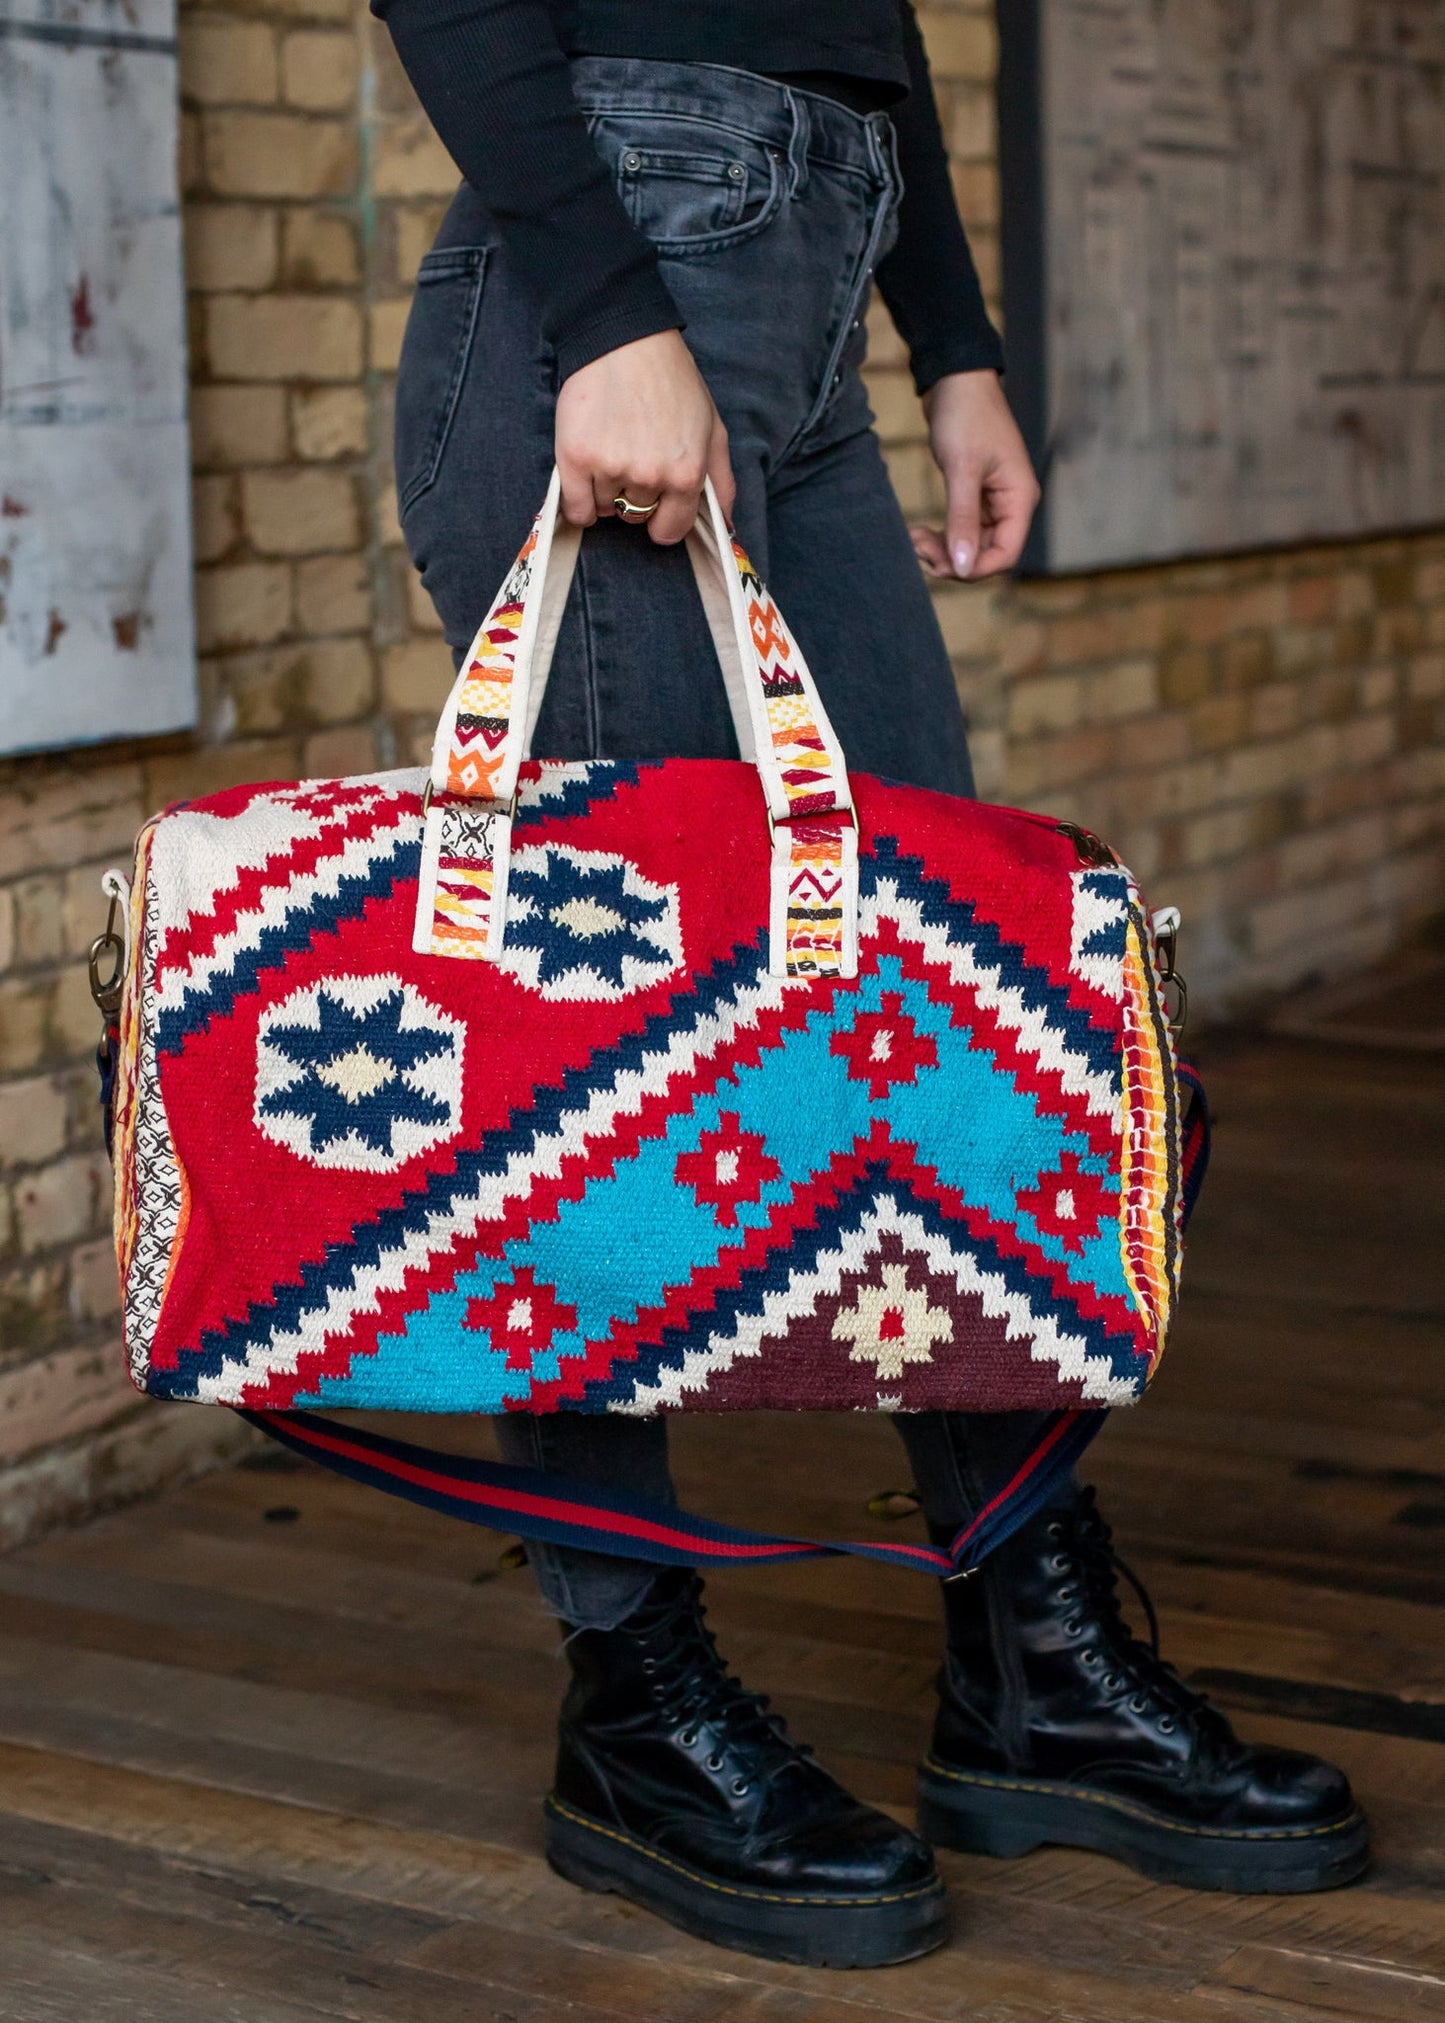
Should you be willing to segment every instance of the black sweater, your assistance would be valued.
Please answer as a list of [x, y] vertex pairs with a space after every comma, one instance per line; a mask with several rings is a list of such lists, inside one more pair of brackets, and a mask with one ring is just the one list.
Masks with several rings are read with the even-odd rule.
[[371, 0], [372, 11], [385, 20], [418, 97], [463, 175], [482, 197], [540, 307], [544, 334], [556, 349], [563, 377], [622, 343], [684, 323], [659, 274], [655, 250], [629, 221], [572, 96], [567, 58], [578, 54], [721, 63], [769, 76], [806, 79], [811, 89], [834, 77], [846, 102], [890, 107], [905, 186], [898, 243], [876, 272], [879, 288], [907, 344], [920, 392], [951, 371], [1002, 367], [1002, 349], [987, 314], [957, 208], [921, 37], [910, 0]]

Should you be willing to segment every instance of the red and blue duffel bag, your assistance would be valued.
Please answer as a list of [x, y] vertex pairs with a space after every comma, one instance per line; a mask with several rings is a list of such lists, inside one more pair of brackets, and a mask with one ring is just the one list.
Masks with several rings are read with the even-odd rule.
[[1037, 1453], [953, 1556], [906, 1545], [875, 1550], [924, 1565], [967, 1563], [1080, 1448], [1104, 1408], [1139, 1398], [1159, 1360], [1177, 1293], [1182, 1225], [1203, 1124], [1174, 1056], [1155, 932], [1132, 877], [1096, 839], [1070, 824], [849, 774], [799, 648], [709, 495], [690, 548], [732, 707], [741, 761], [551, 763], [526, 758], [580, 536], [559, 521], [556, 478], [530, 537], [475, 638], [441, 716], [430, 769], [235, 789], [167, 810], [139, 837], [112, 1046], [117, 1243], [131, 1373], [154, 1396], [231, 1405], [332, 1466], [486, 1523], [668, 1559], [813, 1551], [316, 1419], [317, 1406], [456, 1412], [1041, 1409], [1051, 1414]]

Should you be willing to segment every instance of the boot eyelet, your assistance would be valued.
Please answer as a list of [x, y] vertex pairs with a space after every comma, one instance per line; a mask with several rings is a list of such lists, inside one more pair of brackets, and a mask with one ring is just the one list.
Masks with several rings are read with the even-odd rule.
[[742, 1778], [733, 1778], [730, 1790], [737, 1796], [744, 1796], [751, 1788], [749, 1780]]
[[1094, 1648], [1087, 1648], [1080, 1655], [1080, 1662], [1092, 1669], [1102, 1662], [1100, 1655]]
[[1065, 1632], [1071, 1637], [1077, 1637], [1082, 1631], [1084, 1626], [1081, 1618], [1074, 1617], [1067, 1620], [1064, 1625]]
[[679, 1732], [677, 1739], [680, 1746], [684, 1748], [694, 1747], [698, 1739], [696, 1730], [684, 1730]]
[[1071, 1583], [1060, 1587], [1055, 1591], [1055, 1598], [1061, 1602], [1071, 1602], [1077, 1598], [1079, 1590], [1076, 1584]]
[[1176, 1729], [1178, 1725], [1176, 1718], [1169, 1713], [1160, 1718], [1157, 1724], [1159, 1732], [1171, 1735]]
[[707, 1757], [705, 1766], [709, 1772], [716, 1773], [723, 1767], [724, 1758], [719, 1753]]
[[651, 1657], [647, 1657], [642, 1660], [641, 1667], [643, 1673], [650, 1676], [657, 1670], [657, 1661]]
[[1063, 1572], [1068, 1570], [1071, 1564], [1069, 1556], [1062, 1553], [1058, 1553], [1051, 1556], [1050, 1563], [1051, 1570], [1057, 1572]]
[[1147, 1697], [1141, 1693], [1135, 1693], [1127, 1703], [1130, 1710], [1136, 1714], [1142, 1715], [1147, 1711], [1148, 1703]]
[[1108, 1673], [1102, 1682], [1106, 1691], [1118, 1691], [1126, 1682], [1125, 1676], [1117, 1672]]

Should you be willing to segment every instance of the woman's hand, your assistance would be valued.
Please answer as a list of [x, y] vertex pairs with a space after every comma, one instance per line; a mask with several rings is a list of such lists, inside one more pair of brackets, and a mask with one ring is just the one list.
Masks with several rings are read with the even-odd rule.
[[1004, 572], [1018, 561], [1041, 493], [1026, 449], [995, 371], [982, 370], [947, 375], [936, 383], [924, 400], [933, 455], [946, 480], [947, 530], [919, 526], [911, 529], [913, 544], [927, 574], [940, 578], [978, 579]]
[[661, 501], [645, 525], [652, 541], [670, 545], [683, 539], [695, 523], [704, 477], [711, 476], [725, 514], [731, 519], [735, 490], [725, 429], [706, 385], [679, 331], [668, 330], [619, 346], [568, 376], [558, 395], [555, 420], [555, 456], [560, 471], [563, 511], [568, 521], [583, 526], [616, 514], [614, 499], [623, 494], [640, 506]]

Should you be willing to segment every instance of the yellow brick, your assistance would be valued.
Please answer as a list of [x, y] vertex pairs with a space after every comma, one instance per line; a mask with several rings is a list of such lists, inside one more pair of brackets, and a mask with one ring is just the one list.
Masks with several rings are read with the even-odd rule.
[[938, 8], [925, 8], [920, 17], [930, 68], [938, 79], [957, 79], [986, 84], [993, 81], [997, 63], [997, 34], [992, 14], [966, 14]]
[[868, 365], [875, 369], [906, 368], [908, 361], [907, 349], [897, 332], [890, 315], [881, 298], [874, 296], [867, 313]]
[[434, 204], [397, 206], [393, 214], [396, 278], [399, 282], [409, 285], [414, 283], [420, 261], [432, 245], [445, 210], [444, 205]]
[[370, 315], [370, 363], [374, 369], [386, 372], [395, 371], [399, 362], [403, 338], [410, 307], [410, 296], [373, 304]]
[[415, 630], [426, 632], [441, 632], [442, 623], [434, 604], [419, 575], [414, 569], [408, 568], [406, 576], [409, 620]]
[[951, 157], [955, 161], [992, 160], [996, 147], [996, 117], [993, 91], [981, 85], [955, 85], [950, 88], [946, 124]]
[[332, 297], [277, 295], [264, 297], [224, 296], [210, 298], [206, 305], [205, 338], [212, 373], [219, 378], [280, 380], [294, 377], [311, 381], [337, 381], [358, 378], [362, 364], [361, 324], [358, 310], [351, 302]]
[[46, 1029], [52, 991], [47, 982], [0, 979], [0, 1073], [12, 1074], [24, 1073], [38, 1067], [46, 1050]]
[[284, 636], [291, 624], [291, 589], [289, 569], [282, 563], [245, 562], [197, 571], [195, 582], [198, 650], [208, 652], [218, 648], [268, 644]]
[[903, 512], [911, 519], [941, 518], [943, 502], [941, 478], [927, 449], [920, 445], [905, 445], [885, 448], [885, 459], [892, 484]]
[[282, 85], [284, 98], [289, 104], [312, 111], [337, 111], [349, 108], [355, 99], [358, 70], [358, 47], [354, 35], [348, 31], [335, 32], [303, 30], [286, 35], [282, 48]]
[[1087, 675], [1085, 710], [1089, 721], [1114, 722], [1122, 718], [1138, 716], [1156, 708], [1158, 703], [1157, 673], [1154, 661], [1136, 658]]
[[217, 560], [231, 548], [240, 535], [239, 504], [234, 480], [229, 477], [214, 476], [197, 478], [193, 483], [192, 498], [195, 559], [200, 563]]
[[363, 454], [367, 445], [367, 417], [365, 396], [358, 386], [332, 386], [296, 391], [291, 397], [292, 426], [298, 454], [309, 461], [326, 461], [341, 456]]
[[867, 374], [867, 389], [880, 439], [891, 443], [924, 441], [927, 437], [927, 425], [910, 376], [902, 370], [874, 370]]
[[458, 186], [458, 171], [423, 113], [419, 112], [377, 125], [372, 167], [372, 191], [377, 197], [402, 197], [451, 196]]
[[309, 208], [287, 212], [283, 226], [282, 270], [287, 285], [304, 288], [323, 286], [347, 286], [359, 280], [361, 271], [357, 236], [351, 220], [334, 212]]
[[376, 523], [376, 539], [385, 548], [398, 548], [404, 545], [399, 519], [394, 478], [389, 476], [378, 484], [372, 500], [372, 507]]
[[186, 196], [204, 187], [204, 161], [199, 114], [184, 110], [180, 115], [178, 154], [178, 179], [181, 192]]
[[355, 725], [319, 732], [306, 740], [303, 755], [304, 776], [312, 778], [329, 779], [350, 777], [375, 770], [377, 763], [374, 733], [366, 725]]
[[[286, 21], [348, 21], [355, 11], [351, 0], [247, 0], [249, 11]], [[385, 37], [385, 30], [381, 28], [380, 33]]]
[[311, 641], [230, 659], [222, 665], [222, 677], [234, 702], [238, 732], [245, 736], [285, 729], [303, 729], [356, 717], [371, 706], [374, 686], [370, 651], [364, 641], [353, 639]]
[[47, 1076], [0, 1084], [0, 1140], [7, 1166], [23, 1166], [48, 1161], [64, 1150], [67, 1133], [67, 1103], [63, 1084]]
[[[70, 1256], [70, 1303], [73, 1314], [80, 1320], [89, 1321], [108, 1318], [120, 1311], [120, 1285], [113, 1242], [108, 1236], [76, 1248]], [[97, 1370], [111, 1412], [127, 1401], [122, 1386], [129, 1387], [126, 1372], [115, 1369], [108, 1355]], [[47, 1406], [45, 1424], [52, 1438], [56, 1422], [51, 1408]]]
[[185, 279], [189, 289], [210, 293], [233, 289], [261, 289], [271, 286], [276, 279], [278, 233], [275, 212], [250, 204], [194, 204], [184, 207]]
[[943, 581], [932, 586], [934, 606], [947, 649], [953, 657], [979, 658], [993, 651], [997, 645], [999, 629], [999, 595], [995, 585], [986, 582], [977, 584]]
[[357, 138], [350, 123], [281, 112], [218, 111], [203, 116], [203, 141], [206, 175], [213, 190], [222, 195], [298, 198], [340, 195], [353, 189], [357, 171]]
[[33, 1252], [73, 1241], [97, 1228], [111, 1200], [110, 1174], [102, 1151], [62, 1159], [25, 1177], [15, 1189], [17, 1232], [22, 1251]]
[[307, 636], [364, 630], [371, 616], [369, 571], [364, 555], [321, 556], [301, 562], [296, 566], [296, 608], [299, 627]]
[[961, 215], [971, 233], [982, 227], [997, 227], [999, 215], [999, 191], [997, 173], [992, 162], [964, 162], [953, 164], [952, 179]]
[[199, 468], [283, 461], [287, 451], [285, 395], [281, 388], [272, 386], [208, 385], [191, 389], [190, 422], [193, 463]]
[[353, 547], [360, 536], [355, 485], [347, 475], [318, 470], [265, 470], [246, 474], [242, 481], [245, 528], [255, 548], [263, 554], [299, 555]]
[[1084, 706], [1084, 679], [1078, 674], [1058, 674], [1039, 679], [1018, 681], [1011, 686], [1008, 701], [1008, 731], [1011, 736], [1021, 738], [1039, 733], [1069, 730], [1082, 721]]
[[182, 97], [201, 104], [267, 104], [277, 97], [277, 72], [274, 31], [265, 23], [228, 20], [186, 18], [183, 14], [179, 24], [179, 72]]
[[64, 889], [60, 877], [52, 874], [25, 880], [14, 889], [14, 955], [19, 964], [35, 964], [60, 959], [65, 954], [64, 929]]
[[239, 740], [200, 751], [156, 757], [146, 764], [146, 801], [148, 808], [160, 808], [176, 800], [215, 793], [237, 785], [297, 778], [298, 752], [293, 740], [274, 737], [243, 742]]
[[411, 640], [387, 649], [382, 656], [382, 695], [384, 704], [392, 709], [421, 711], [433, 716], [439, 711], [454, 678], [450, 656], [440, 639]]

